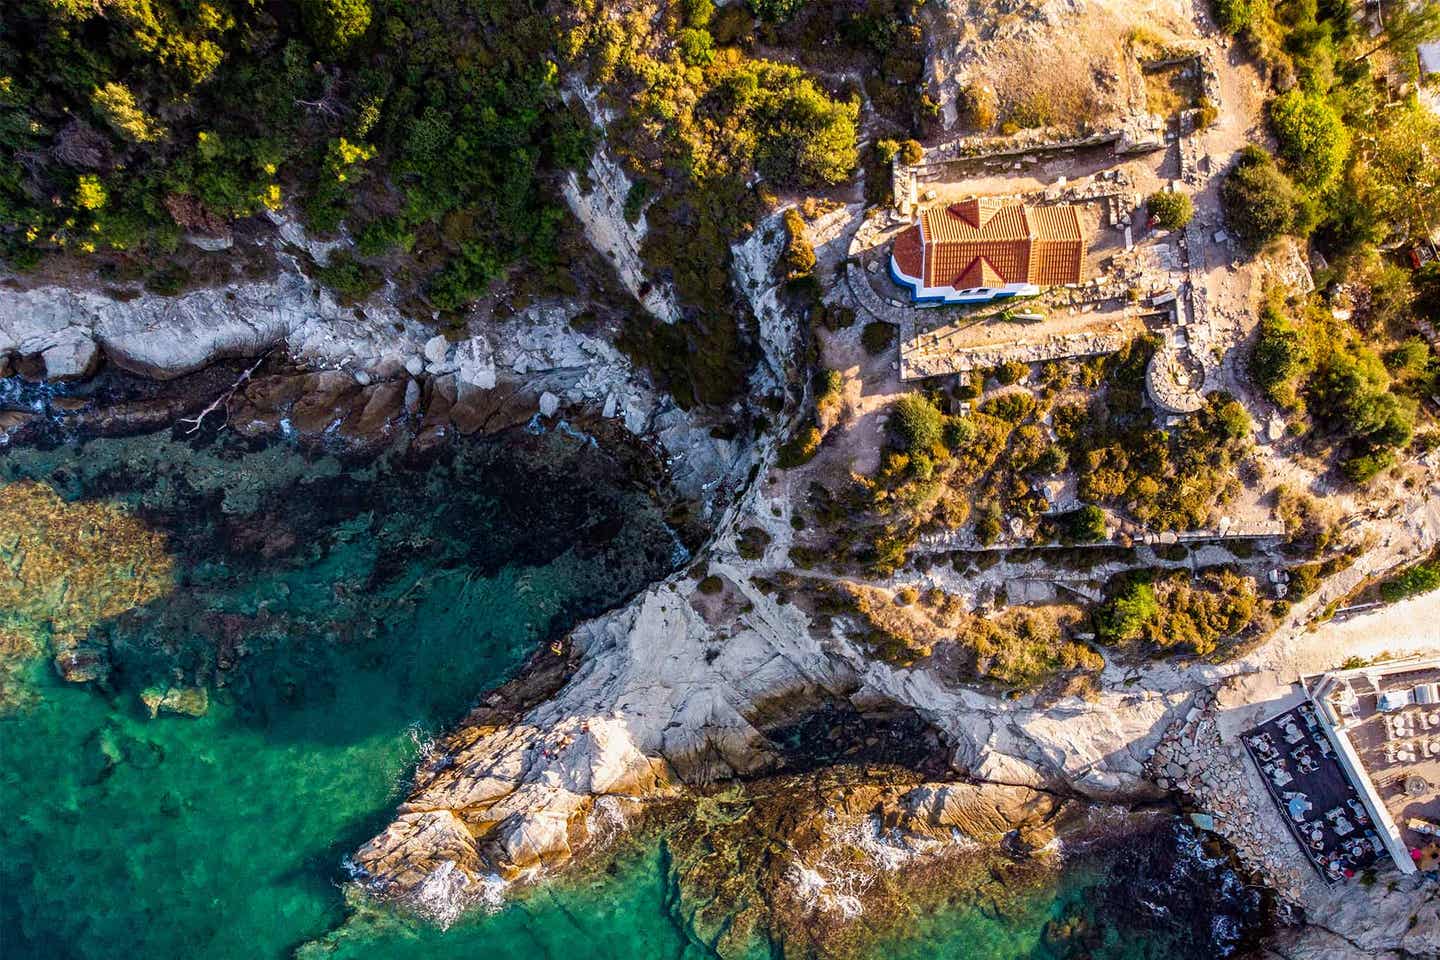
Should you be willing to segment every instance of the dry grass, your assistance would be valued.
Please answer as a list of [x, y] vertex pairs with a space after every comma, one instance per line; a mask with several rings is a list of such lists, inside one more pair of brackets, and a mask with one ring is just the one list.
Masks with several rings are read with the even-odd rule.
[[985, 680], [1010, 688], [1032, 689], [1060, 675], [1098, 671], [1103, 665], [1102, 658], [1087, 647], [1068, 638], [1069, 628], [1080, 619], [1081, 612], [1073, 606], [1015, 607], [987, 617], [970, 612], [960, 598], [936, 589], [919, 596], [917, 602], [896, 602], [905, 599], [866, 584], [845, 583], [840, 586], [851, 608], [870, 628], [868, 640], [881, 658], [904, 665], [930, 656], [952, 660], [967, 679]]
[[1194, 75], [1193, 68], [1190, 64], [1180, 64], [1166, 69], [1145, 72], [1145, 80], [1148, 112], [1167, 119], [1173, 118], [1180, 112], [1198, 103], [1201, 89], [1198, 77]]

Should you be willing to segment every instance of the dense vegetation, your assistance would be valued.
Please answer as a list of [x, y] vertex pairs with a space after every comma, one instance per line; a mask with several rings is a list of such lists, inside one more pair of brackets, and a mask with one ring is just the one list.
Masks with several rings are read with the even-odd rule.
[[1149, 571], [1122, 575], [1112, 587], [1109, 598], [1093, 614], [1098, 640], [1108, 644], [1142, 643], [1163, 652], [1185, 649], [1202, 656], [1214, 653], [1222, 644], [1260, 628], [1263, 616], [1253, 579], [1224, 568], [1203, 570], [1197, 578], [1185, 571], [1157, 575]]
[[0, 41], [0, 93], [8, 109], [0, 136], [0, 254], [21, 266], [58, 251], [114, 254], [106, 261], [129, 270], [161, 269], [185, 232], [218, 234], [238, 219], [295, 205], [313, 232], [331, 234], [344, 222], [359, 240], [361, 254], [409, 252], [419, 285], [437, 307], [450, 310], [477, 296], [512, 263], [524, 263], [543, 276], [559, 263], [561, 209], [549, 184], [554, 172], [583, 162], [593, 137], [588, 122], [565, 105], [549, 52], [553, 41], [548, 18], [531, 0], [439, 0], [421, 5], [379, 0], [308, 0], [301, 5], [223, 0], [197, 4], [155, 0], [92, 4], [46, 0], [20, 0], [7, 11]]
[[1365, 484], [1390, 465], [1413, 438], [1420, 410], [1417, 400], [1436, 389], [1436, 371], [1427, 345], [1417, 337], [1413, 321], [1429, 310], [1425, 270], [1412, 274], [1403, 260], [1381, 249], [1423, 242], [1440, 224], [1440, 120], [1399, 83], [1415, 73], [1415, 44], [1440, 35], [1440, 4], [1382, 4], [1386, 31], [1378, 39], [1363, 35], [1349, 0], [1269, 2], [1265, 0], [1220, 0], [1221, 24], [1241, 37], [1261, 61], [1280, 93], [1268, 105], [1268, 123], [1276, 142], [1278, 163], [1254, 146], [1245, 150], [1224, 181], [1221, 195], [1233, 231], [1252, 249], [1262, 248], [1286, 234], [1311, 239], [1330, 265], [1316, 276], [1317, 292], [1287, 302], [1285, 291], [1270, 291], [1249, 363], [1255, 383], [1286, 413], [1292, 433], [1305, 434], [1312, 449], [1333, 451], [1348, 478]]
[[1413, 297], [1410, 282], [1402, 269], [1372, 259], [1366, 268], [1375, 275], [1366, 278], [1367, 302], [1347, 320], [1337, 318], [1333, 310], [1309, 297], [1288, 304], [1280, 290], [1272, 290], [1264, 305], [1250, 360], [1251, 376], [1272, 402], [1288, 415], [1291, 432], [1305, 435], [1314, 449], [1333, 449], [1346, 476], [1358, 483], [1366, 483], [1397, 460], [1397, 453], [1411, 444], [1419, 414], [1419, 399], [1436, 390], [1437, 372], [1428, 344], [1407, 330]]
[[1381, 598], [1387, 602], [1395, 602], [1413, 596], [1440, 589], [1440, 551], [1436, 551], [1421, 561], [1407, 567], [1380, 584], [1379, 591]]
[[901, 666], [929, 657], [942, 657], [956, 668], [960, 680], [985, 681], [1015, 690], [1033, 689], [1058, 674], [1091, 673], [1105, 666], [1100, 655], [1072, 637], [1078, 611], [1071, 607], [1013, 608], [990, 615], [968, 611], [962, 598], [935, 589], [921, 594], [910, 587], [892, 596], [872, 587], [842, 582], [834, 586], [817, 586], [822, 614], [845, 614], [861, 621], [864, 639], [878, 657]]
[[[208, 0], [117, 0], [103, 4], [57, 0], [15, 0], [0, 28], [0, 258], [22, 269], [58, 254], [90, 258], [103, 276], [174, 294], [191, 282], [196, 253], [181, 242], [185, 234], [221, 235], [261, 214], [297, 213], [311, 233], [329, 237], [345, 229], [356, 243], [352, 254], [315, 275], [346, 301], [363, 298], [381, 275], [420, 297], [412, 310], [459, 312], [503, 283], [504, 300], [515, 306], [536, 293], [574, 294], [587, 268], [603, 269], [578, 239], [558, 194], [561, 177], [583, 168], [602, 135], [577, 92], [586, 84], [617, 114], [606, 135], [634, 181], [625, 214], [650, 226], [643, 254], [655, 277], [673, 282], [686, 316], [672, 327], [635, 314], [620, 341], [685, 403], [719, 403], [738, 395], [752, 361], [749, 309], [730, 282], [730, 247], [756, 224], [779, 191], [821, 188], [847, 180], [855, 168], [859, 90], [829, 90], [804, 67], [763, 56], [765, 45], [799, 44], [802, 61], [880, 66], [897, 133], [914, 128], [920, 37], [907, 9], [881, 2], [861, 10], [826, 9], [830, 24], [805, 5], [716, 8], [707, 0], [617, 8], [592, 1], [544, 4], [538, 0]], [[839, 29], [843, 50], [820, 51], [834, 34]], [[792, 272], [806, 273], [799, 241]]]
[[[610, 144], [652, 198], [640, 205], [649, 227], [641, 254], [656, 274], [673, 282], [686, 314], [684, 323], [667, 327], [644, 320], [633, 323], [621, 345], [656, 370], [680, 402], [723, 402], [739, 394], [751, 361], [747, 332], [751, 311], [730, 280], [731, 247], [756, 225], [777, 191], [823, 187], [848, 179], [858, 162], [855, 144], [859, 100], [831, 95], [800, 67], [748, 55], [757, 21], [741, 6], [717, 12], [708, 0], [634, 9], [622, 17], [612, 16], [610, 8], [591, 0], [571, 8], [564, 18], [564, 63], [598, 88], [622, 116], [610, 126]], [[802, 276], [812, 267], [803, 243], [794, 243], [790, 272]]]
[[[1261, 204], [1263, 226], [1248, 238], [1257, 246], [1282, 233], [1316, 234], [1328, 255], [1342, 255], [1390, 240], [1419, 240], [1440, 225], [1440, 179], [1435, 158], [1440, 149], [1440, 120], [1394, 81], [1416, 72], [1415, 44], [1440, 35], [1440, 4], [1384, 3], [1385, 32], [1377, 42], [1356, 28], [1361, 21], [1349, 0], [1327, 0], [1318, 4], [1299, 0], [1219, 0], [1221, 25], [1238, 34], [1261, 60], [1280, 94], [1269, 104], [1269, 120], [1281, 166], [1273, 171], [1247, 153], [1231, 177], [1246, 181], [1226, 199]], [[1232, 224], [1243, 229], [1245, 203], [1231, 202]], [[1277, 214], [1286, 207], [1294, 208], [1288, 218]]]
[[[1110, 524], [1108, 511], [1155, 531], [1202, 528], [1213, 524], [1217, 509], [1234, 498], [1241, 484], [1236, 472], [1249, 456], [1253, 424], [1241, 404], [1225, 394], [1212, 394], [1204, 408], [1175, 429], [1160, 429], [1144, 399], [1144, 370], [1156, 344], [1144, 338], [1109, 356], [1044, 364], [1033, 377], [1027, 366], [991, 370], [992, 388], [968, 414], [945, 413], [975, 396], [973, 384], [963, 383], [954, 390], [906, 393], [889, 410], [887, 449], [874, 476], [856, 478], [838, 494], [826, 494], [818, 516], [834, 540], [829, 556], [842, 564], [860, 562], [882, 577], [892, 574], [907, 562], [909, 550], [922, 532], [969, 529], [980, 546], [993, 544], [1008, 532], [1025, 539], [1085, 544], [1103, 539]], [[1054, 514], [1044, 488], [1073, 475], [1080, 506], [1066, 514]], [[784, 452], [789, 464], [804, 462], [820, 437], [806, 428]]]

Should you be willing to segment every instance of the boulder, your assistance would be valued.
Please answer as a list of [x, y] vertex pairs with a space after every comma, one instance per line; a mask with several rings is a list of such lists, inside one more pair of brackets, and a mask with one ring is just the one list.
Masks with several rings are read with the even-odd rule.
[[436, 335], [424, 343], [423, 351], [424, 359], [431, 364], [439, 365], [445, 362], [449, 346], [447, 339], [442, 335]]
[[84, 379], [94, 372], [99, 360], [99, 351], [93, 340], [76, 330], [75, 335], [66, 338], [45, 350], [41, 354], [47, 378], [53, 380], [69, 380]]

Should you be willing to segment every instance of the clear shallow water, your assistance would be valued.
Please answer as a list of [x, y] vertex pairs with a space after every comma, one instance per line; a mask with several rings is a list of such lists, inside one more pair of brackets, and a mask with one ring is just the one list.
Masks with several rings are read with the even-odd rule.
[[[419, 472], [394, 464], [352, 466], [282, 447], [190, 446], [163, 435], [0, 455], [0, 481], [43, 479], [68, 498], [101, 497], [123, 502], [167, 535], [179, 572], [173, 593], [94, 629], [114, 665], [104, 683], [82, 686], [62, 683], [44, 658], [25, 668], [38, 702], [0, 721], [0, 947], [7, 958], [282, 958], [299, 951], [308, 958], [704, 957], [676, 922], [662, 851], [654, 846], [626, 857], [607, 874], [540, 889], [494, 915], [469, 918], [445, 932], [366, 911], [351, 917], [342, 892], [344, 857], [387, 821], [425, 738], [459, 716], [475, 695], [505, 678], [539, 642], [663, 574], [683, 555], [644, 492], [608, 480], [592, 446], [562, 437], [535, 438], [524, 463], [496, 444]], [[1147, 940], [1127, 924], [1108, 937], [1055, 940], [1054, 921], [1103, 903], [1106, 865], [1078, 865], [1053, 889], [996, 903], [959, 899], [927, 916], [876, 953], [892, 957], [1040, 958], [1161, 956], [1169, 935]], [[203, 683], [215, 690], [205, 717], [148, 719], [137, 691], [156, 682]]]

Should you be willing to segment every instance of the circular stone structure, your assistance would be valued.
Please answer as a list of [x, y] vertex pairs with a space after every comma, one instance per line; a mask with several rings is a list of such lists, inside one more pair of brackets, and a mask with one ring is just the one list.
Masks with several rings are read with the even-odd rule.
[[1182, 415], [1197, 412], [1204, 404], [1203, 389], [1205, 378], [1204, 365], [1185, 347], [1176, 348], [1166, 344], [1155, 351], [1148, 364], [1146, 374], [1147, 392], [1152, 402], [1160, 409], [1169, 413]]

